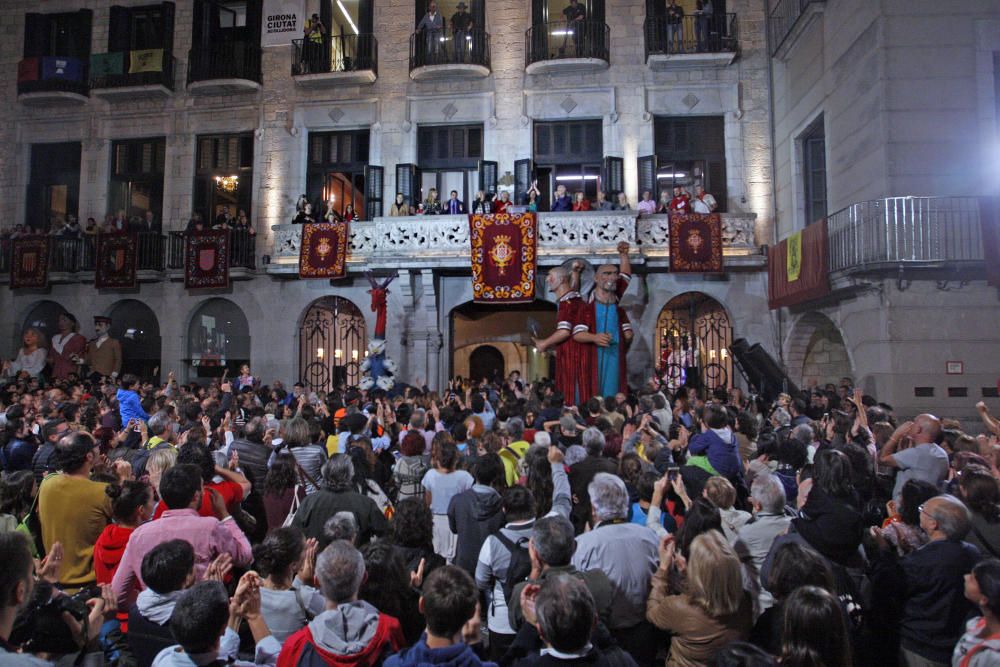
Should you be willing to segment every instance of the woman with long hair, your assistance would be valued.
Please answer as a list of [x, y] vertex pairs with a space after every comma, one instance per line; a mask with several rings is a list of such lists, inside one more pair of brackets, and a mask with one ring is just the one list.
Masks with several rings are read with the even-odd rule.
[[712, 502], [705, 498], [700, 497], [691, 502], [685, 513], [683, 524], [677, 534], [677, 547], [680, 554], [685, 558], [689, 558], [691, 545], [698, 536], [713, 530], [718, 531], [721, 536], [723, 532], [721, 515], [720, 511]]
[[32, 470], [22, 470], [8, 474], [0, 480], [0, 532], [7, 532], [15, 530], [17, 526], [30, 512], [37, 494], [38, 487]]
[[381, 612], [398, 619], [408, 645], [414, 644], [420, 637], [425, 627], [424, 619], [419, 610], [419, 596], [414, 589], [415, 578], [410, 576], [399, 554], [392, 545], [384, 541], [377, 541], [368, 544], [361, 548], [366, 568], [366, 575], [358, 594], [358, 598], [372, 605]]
[[425, 490], [425, 501], [433, 514], [434, 532], [433, 539], [435, 551], [449, 562], [454, 558], [457, 539], [457, 535], [451, 531], [448, 515], [448, 508], [452, 498], [462, 492], [472, 487], [474, 483], [472, 476], [465, 470], [457, 470], [458, 458], [458, 451], [454, 441], [449, 437], [439, 440], [435, 439], [432, 451], [432, 469], [428, 470], [422, 481], [422, 485]]
[[39, 378], [44, 370], [47, 358], [47, 338], [41, 330], [35, 327], [28, 327], [24, 332], [22, 338], [23, 344], [14, 360], [3, 361], [2, 370], [7, 377], [16, 377], [22, 372], [33, 378]]
[[[652, 588], [646, 607], [646, 618], [652, 625], [672, 633], [667, 667], [677, 667], [704, 664], [720, 649], [731, 642], [749, 638], [752, 625], [752, 604], [749, 595], [743, 590], [741, 566], [737, 555], [719, 530], [711, 530], [694, 538], [691, 544], [690, 557], [685, 559], [677, 553], [675, 540], [670, 536], [663, 538], [660, 545], [660, 565], [653, 577]], [[685, 591], [677, 595], [669, 594], [669, 575], [675, 566], [686, 574]]]
[[305, 487], [299, 483], [297, 464], [293, 456], [287, 453], [275, 455], [263, 484], [263, 499], [269, 532], [281, 527], [284, 523], [293, 505], [297, 494], [299, 502], [305, 497]]
[[283, 444], [294, 457], [297, 463], [300, 482], [305, 485], [307, 494], [315, 492], [320, 479], [322, 467], [327, 459], [326, 449], [321, 445], [314, 443], [309, 423], [303, 417], [293, 417], [281, 423], [281, 435], [283, 439]]
[[799, 485], [797, 501], [801, 516], [793, 520], [794, 529], [814, 548], [822, 555], [844, 566], [863, 566], [858, 549], [862, 541], [866, 524], [858, 508], [858, 501], [852, 480], [853, 470], [849, 457], [836, 449], [824, 449], [817, 452], [814, 459], [812, 480], [805, 480]]
[[434, 551], [433, 540], [433, 516], [428, 506], [421, 499], [411, 498], [398, 503], [395, 508], [395, 514], [390, 525], [392, 532], [392, 543], [405, 563], [407, 570], [412, 573], [418, 572], [423, 562], [423, 576], [424, 580], [435, 569], [446, 564], [446, 560]]
[[892, 500], [887, 503], [889, 516], [885, 521], [881, 530], [882, 534], [895, 548], [900, 557], [904, 556], [927, 543], [929, 538], [920, 526], [920, 513], [919, 508], [925, 502], [940, 493], [936, 486], [924, 480], [912, 479], [906, 482], [901, 491], [901, 498], [898, 504]]
[[387, 518], [391, 518], [394, 512], [392, 504], [387, 495], [382, 488], [374, 478], [376, 462], [370, 439], [365, 436], [352, 441], [347, 453], [351, 458], [354, 468], [354, 481], [357, 492], [372, 499]]
[[852, 654], [845, 614], [835, 595], [822, 588], [814, 586], [803, 586], [792, 592], [785, 604], [781, 658], [781, 667], [852, 667]]
[[976, 546], [982, 552], [996, 558], [1000, 558], [1000, 484], [987, 468], [976, 465], [968, 465], [958, 473], [958, 492], [960, 497], [971, 512], [971, 530], [965, 539]]
[[269, 533], [262, 543], [254, 547], [253, 552], [256, 569], [261, 576], [261, 613], [275, 638], [281, 643], [325, 610], [326, 600], [318, 590], [307, 583], [313, 581], [317, 544], [316, 540], [307, 541], [300, 529], [293, 527], [281, 527]]
[[531, 491], [535, 501], [535, 517], [540, 518], [552, 511], [552, 501], [554, 486], [552, 479], [552, 466], [548, 459], [548, 448], [541, 446], [533, 446], [525, 453], [524, 462], [526, 472], [524, 485]]

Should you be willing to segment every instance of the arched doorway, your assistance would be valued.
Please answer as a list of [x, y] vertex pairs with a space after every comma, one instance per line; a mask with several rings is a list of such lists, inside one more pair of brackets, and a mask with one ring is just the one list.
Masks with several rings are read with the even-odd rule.
[[355, 386], [359, 384], [362, 374], [360, 366], [367, 353], [366, 321], [358, 307], [348, 299], [337, 296], [327, 296], [312, 302], [304, 314], [299, 330], [299, 358], [300, 380], [313, 391], [330, 389], [339, 386]]
[[844, 339], [836, 324], [825, 315], [814, 311], [803, 314], [795, 323], [790, 333], [786, 359], [789, 376], [802, 387], [808, 387], [816, 384], [837, 383], [843, 377], [853, 377], [851, 363]]
[[492, 345], [480, 345], [473, 350], [469, 356], [469, 378], [477, 382], [483, 379], [491, 380], [498, 380], [504, 377], [505, 361], [503, 353]]
[[[451, 315], [451, 355], [450, 376], [473, 377], [473, 354], [484, 347], [492, 348], [503, 361], [497, 365], [495, 359], [491, 364], [508, 374], [517, 370], [527, 382], [546, 377], [554, 377], [554, 356], [536, 352], [532, 340], [533, 330], [543, 337], [553, 332], [556, 326], [556, 305], [546, 301], [537, 300], [532, 303], [502, 307], [468, 302], [453, 309]], [[484, 352], [480, 355], [487, 355], [492, 353]]]
[[[36, 303], [28, 312], [22, 323], [20, 328], [16, 333], [15, 350], [20, 348], [22, 344], [21, 337], [26, 329], [30, 327], [35, 327], [44, 333], [48, 341], [58, 332], [58, 319], [61, 314], [68, 311], [56, 301], [44, 300]], [[87, 322], [81, 322], [85, 327]]]
[[153, 310], [143, 302], [133, 299], [127, 299], [118, 302], [112, 306], [108, 315], [112, 320], [110, 335], [121, 342], [122, 350], [122, 373], [131, 373], [143, 379], [151, 379], [157, 383], [161, 374], [161, 341], [158, 320]]
[[235, 377], [238, 373], [241, 364], [250, 363], [250, 338], [248, 322], [241, 308], [233, 302], [223, 298], [212, 298], [201, 303], [194, 312], [188, 327], [188, 362], [193, 369], [195, 377], [202, 378], [219, 377], [223, 375], [224, 369], [228, 369], [230, 377]]
[[672, 390], [686, 384], [710, 390], [720, 387], [728, 388], [732, 386], [733, 376], [732, 359], [729, 350], [733, 337], [731, 321], [724, 307], [714, 298], [699, 292], [687, 292], [672, 298], [662, 309], [657, 321], [657, 333], [655, 339], [655, 356], [658, 374]]

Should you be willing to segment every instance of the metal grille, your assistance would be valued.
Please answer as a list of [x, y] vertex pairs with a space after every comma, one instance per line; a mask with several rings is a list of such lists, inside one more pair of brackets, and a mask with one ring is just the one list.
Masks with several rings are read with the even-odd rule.
[[712, 390], [719, 387], [727, 388], [731, 387], [732, 371], [732, 361], [729, 351], [733, 336], [730, 320], [724, 308], [714, 299], [700, 292], [688, 292], [675, 297], [665, 305], [658, 318], [657, 325], [656, 350], [657, 372], [670, 388], [675, 390], [686, 383]]
[[313, 302], [308, 309], [299, 330], [300, 380], [313, 391], [322, 390], [327, 391], [337, 386], [356, 386], [361, 380], [360, 366], [367, 353], [365, 348], [366, 336], [366, 324], [363, 315], [354, 303], [341, 297], [329, 296]]

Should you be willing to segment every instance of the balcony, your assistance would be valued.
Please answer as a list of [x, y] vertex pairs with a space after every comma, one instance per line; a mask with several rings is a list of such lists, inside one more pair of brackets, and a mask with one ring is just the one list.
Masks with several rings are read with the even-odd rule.
[[192, 48], [189, 53], [187, 88], [192, 94], [205, 95], [223, 95], [258, 91], [261, 86], [261, 49], [258, 45], [244, 42], [223, 42], [221, 43]]
[[[349, 272], [360, 273], [367, 269], [442, 268], [468, 270], [470, 251], [468, 215], [385, 217], [350, 224], [350, 247], [347, 259]], [[665, 215], [638, 218], [631, 212], [588, 212], [584, 213], [539, 213], [538, 260], [541, 266], [556, 266], [571, 258], [586, 258], [595, 262], [617, 255], [617, 242], [628, 240], [640, 254], [634, 261], [657, 267], [666, 266], [669, 260], [668, 221]], [[754, 241], [755, 215], [723, 214], [724, 257], [728, 268], [761, 269], [765, 264], [764, 257]], [[290, 224], [273, 225], [273, 248], [266, 272], [275, 275], [297, 276], [302, 226]]]
[[378, 47], [376, 37], [372, 34], [326, 36], [321, 44], [302, 40], [293, 40], [293, 58], [291, 72], [296, 84], [304, 88], [317, 89], [330, 88], [345, 84], [370, 84], [376, 82], [378, 69], [377, 57]]
[[88, 100], [89, 90], [87, 72], [89, 63], [79, 58], [56, 56], [39, 57], [25, 58], [19, 62], [17, 80], [18, 101], [27, 106], [38, 108], [85, 104]]
[[[178, 280], [183, 278], [184, 254], [184, 233], [172, 232], [166, 235], [156, 232], [140, 232], [136, 234], [137, 248], [137, 279], [141, 282], [154, 282], [166, 279]], [[93, 282], [96, 263], [96, 238], [91, 236], [77, 238], [54, 236], [50, 241], [49, 264], [49, 283]], [[235, 280], [253, 278], [256, 266], [256, 237], [242, 232], [232, 232], [230, 239], [230, 277]], [[0, 241], [0, 282], [9, 281], [12, 243], [8, 238]]]
[[533, 25], [525, 33], [526, 73], [531, 75], [575, 71], [598, 71], [609, 67], [610, 29], [606, 23], [599, 21], [580, 21], [569, 23], [561, 21]]
[[959, 270], [984, 262], [980, 216], [980, 202], [976, 197], [896, 197], [856, 203], [827, 217], [830, 273], [838, 275], [847, 275], [916, 269], [933, 271], [942, 269]]
[[709, 67], [725, 67], [731, 64], [736, 57], [738, 44], [737, 19], [736, 14], [720, 14], [686, 15], [678, 24], [670, 24], [666, 17], [647, 18], [644, 25], [646, 64], [655, 71]]
[[491, 70], [490, 55], [490, 35], [482, 30], [447, 32], [439, 31], [421, 31], [411, 35], [409, 57], [410, 78], [415, 81], [464, 78], [482, 78], [488, 76]]
[[825, 0], [775, 0], [773, 7], [768, 17], [768, 36], [772, 57], [784, 59], [798, 38], [819, 14], [825, 10]]
[[[94, 95], [112, 102], [144, 98], [148, 99], [157, 98], [163, 99], [171, 96], [174, 90], [174, 77], [176, 62], [172, 54], [164, 50], [160, 55], [158, 60], [146, 63], [142, 66], [146, 71], [131, 73], [127, 70], [138, 68], [129, 66], [129, 53], [121, 53], [124, 72], [99, 74], [95, 72], [91, 72], [90, 87]], [[109, 56], [116, 54], [99, 54]]]

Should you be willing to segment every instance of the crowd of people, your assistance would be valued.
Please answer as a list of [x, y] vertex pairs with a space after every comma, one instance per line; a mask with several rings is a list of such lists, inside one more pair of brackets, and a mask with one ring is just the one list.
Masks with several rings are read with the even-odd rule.
[[233, 380], [155, 385], [131, 375], [52, 378], [23, 371], [10, 375], [0, 393], [0, 466], [0, 664], [196, 665], [247, 664], [270, 665], [638, 665], [993, 665], [1000, 655], [1000, 490], [996, 460], [1000, 422], [980, 403], [981, 425], [922, 414], [904, 422], [886, 405], [843, 381], [766, 403], [737, 389], [656, 386], [575, 402], [546, 380], [526, 382], [516, 373], [489, 382], [455, 378], [443, 390], [400, 384], [390, 392], [341, 387], [327, 391], [263, 383], [245, 366]]

